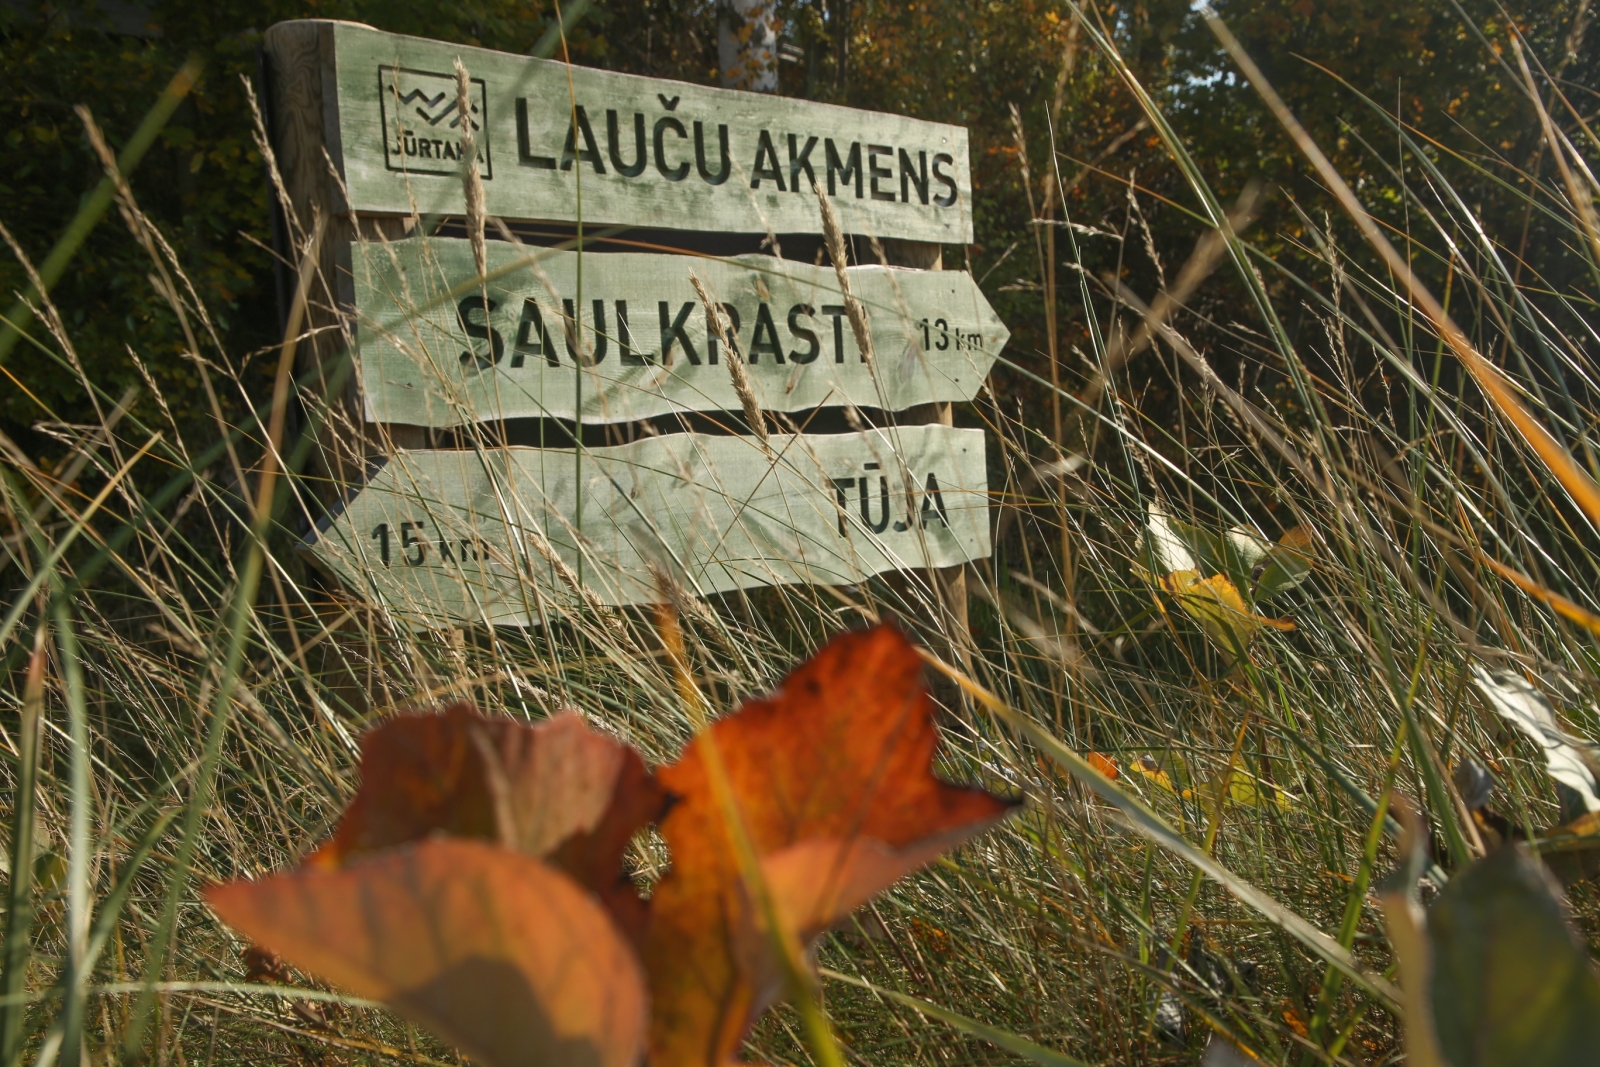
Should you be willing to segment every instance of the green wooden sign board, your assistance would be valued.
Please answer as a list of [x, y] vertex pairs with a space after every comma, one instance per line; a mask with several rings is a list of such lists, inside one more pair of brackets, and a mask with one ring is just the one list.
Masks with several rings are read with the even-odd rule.
[[849, 584], [888, 570], [951, 566], [990, 555], [983, 431], [931, 425], [838, 435], [774, 435], [765, 449], [750, 437], [679, 434], [584, 451], [580, 464], [571, 450], [523, 448], [402, 452], [391, 458], [341, 511], [312, 537], [309, 548], [352, 587], [373, 590], [400, 616], [422, 626], [461, 623], [531, 625], [572, 608], [577, 596], [561, 573], [583, 571], [585, 586], [610, 605], [649, 604], [662, 599], [652, 564], [696, 595], [787, 583]]
[[441, 427], [487, 419], [580, 416], [585, 423], [619, 423], [680, 411], [740, 409], [723, 347], [689, 278], [695, 271], [721, 309], [763, 408], [788, 412], [833, 404], [899, 410], [919, 403], [972, 400], [1010, 334], [967, 273], [860, 267], [848, 270], [852, 293], [867, 311], [875, 358], [870, 363], [860, 352], [833, 269], [757, 256], [723, 260], [636, 253], [585, 254], [580, 255], [490, 242], [487, 286], [478, 286], [469, 243], [462, 239], [418, 239], [352, 246], [354, 307], [364, 394], [370, 421]]
[[322, 23], [333, 40], [322, 95], [331, 130], [328, 147], [348, 192], [348, 207], [361, 213], [461, 213], [462, 131], [453, 63], [459, 58], [472, 78], [469, 104], [489, 214], [503, 217], [748, 233], [812, 233], [820, 227], [812, 180], [834, 198], [845, 231], [929, 242], [970, 243], [972, 231], [967, 132], [964, 128], [825, 104], [608, 72], [376, 31], [354, 23]]

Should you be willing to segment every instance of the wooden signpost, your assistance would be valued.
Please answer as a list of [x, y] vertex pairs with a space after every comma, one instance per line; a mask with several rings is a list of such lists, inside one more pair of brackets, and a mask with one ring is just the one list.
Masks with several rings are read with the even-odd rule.
[[[966, 625], [962, 566], [991, 552], [983, 432], [950, 426], [950, 403], [974, 397], [1009, 334], [968, 275], [938, 270], [940, 244], [972, 240], [971, 188], [965, 129], [829, 105], [615, 74], [320, 21], [281, 23], [267, 32], [275, 147], [297, 228], [309, 233], [315, 215], [335, 220], [320, 263], [339, 306], [313, 309], [318, 333], [305, 358], [326, 363], [351, 338], [358, 370], [344, 411], [375, 430], [327, 465], [343, 501], [307, 540], [313, 554], [350, 586], [372, 592], [416, 625], [540, 624], [580, 602], [618, 606], [660, 600], [659, 573], [698, 595], [783, 583], [851, 584], [882, 572], [927, 571], [954, 630]], [[887, 263], [848, 267], [848, 299], [833, 268], [760, 255], [725, 258], [547, 249], [490, 239], [481, 274], [470, 241], [422, 234], [416, 222], [466, 214], [463, 185], [473, 168], [491, 219], [752, 235], [819, 234], [823, 222], [814, 186], [825, 192], [846, 233], [881, 238]], [[633, 443], [608, 447], [421, 449], [427, 430], [526, 418], [643, 426]], [[658, 434], [646, 420], [679, 412], [753, 411], [788, 412], [830, 407], [890, 413], [887, 426], [843, 434]], [[363, 483], [351, 473], [376, 458]], [[852, 299], [866, 320], [851, 322]]]
[[[595, 600], [610, 605], [646, 604], [662, 599], [654, 572], [665, 571], [685, 590], [702, 595], [761, 585], [793, 583], [851, 584], [882, 571], [959, 565], [990, 551], [983, 431], [921, 426], [838, 435], [772, 435], [765, 450], [743, 437], [677, 434], [585, 451], [580, 484], [571, 449], [408, 450], [387, 461], [355, 498], [318, 532], [316, 552], [353, 587], [374, 589], [402, 613], [442, 625], [463, 620], [526, 625], [579, 600], [573, 582], [580, 569]], [[582, 536], [573, 524], [582, 497]]]
[[689, 279], [692, 270], [715, 298], [758, 400], [765, 410], [791, 412], [829, 405], [899, 410], [918, 404], [970, 400], [1009, 335], [968, 274], [869, 267], [850, 269], [852, 294], [866, 309], [875, 357], [870, 364], [858, 346], [834, 269], [756, 256], [717, 260], [654, 254], [615, 253], [583, 256], [582, 297], [578, 296], [579, 255], [494, 243], [488, 251], [488, 284], [479, 286], [468, 241], [436, 239], [365, 246], [354, 254], [353, 304], [367, 417], [374, 422], [446, 427], [486, 418], [553, 417], [595, 423], [624, 423], [677, 411], [739, 410], [722, 343]]
[[397, 214], [459, 213], [462, 134], [454, 66], [458, 58], [472, 76], [469, 105], [488, 214], [501, 217], [749, 233], [815, 232], [818, 224], [810, 182], [814, 180], [836, 200], [844, 231], [934, 242], [967, 243], [972, 239], [967, 134], [964, 128], [773, 96], [607, 72], [399, 35], [349, 23], [317, 22], [315, 32], [322, 73], [320, 92], [327, 149], [343, 180], [349, 211]]

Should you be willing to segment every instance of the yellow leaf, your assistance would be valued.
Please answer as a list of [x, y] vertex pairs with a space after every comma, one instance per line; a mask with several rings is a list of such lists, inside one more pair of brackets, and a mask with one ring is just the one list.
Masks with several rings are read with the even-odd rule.
[[1178, 570], [1161, 579], [1161, 585], [1216, 643], [1232, 655], [1241, 656], [1256, 632], [1264, 626], [1280, 630], [1294, 630], [1292, 621], [1269, 618], [1255, 613], [1247, 604], [1232, 581], [1220, 573], [1204, 579], [1197, 570]]
[[[1232, 804], [1258, 808], [1272, 805], [1286, 812], [1293, 804], [1288, 795], [1270, 785], [1258, 781], [1243, 771], [1235, 768], [1229, 777], [1224, 800]], [[1201, 796], [1209, 803], [1213, 802], [1217, 794], [1218, 781], [1214, 779], [1201, 788]]]
[[1129, 763], [1130, 770], [1141, 775], [1166, 791], [1176, 794], [1177, 790], [1168, 774], [1150, 754], [1143, 753]]

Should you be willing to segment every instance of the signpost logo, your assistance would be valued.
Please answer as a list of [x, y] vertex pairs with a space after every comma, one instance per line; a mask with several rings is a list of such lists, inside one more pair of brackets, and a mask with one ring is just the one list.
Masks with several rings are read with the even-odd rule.
[[[417, 174], [460, 175], [463, 152], [463, 118], [459, 109], [456, 79], [453, 75], [389, 66], [378, 67], [379, 94], [385, 141], [385, 159], [388, 170]], [[486, 181], [492, 177], [492, 162], [487, 128], [487, 93], [484, 79], [471, 78], [468, 117], [476, 144], [479, 173]]]

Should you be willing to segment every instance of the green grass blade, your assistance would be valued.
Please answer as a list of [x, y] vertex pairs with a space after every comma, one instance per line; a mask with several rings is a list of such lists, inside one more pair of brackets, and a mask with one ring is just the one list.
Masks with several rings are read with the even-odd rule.
[[1399, 991], [1382, 976], [1372, 973], [1327, 934], [1190, 844], [1146, 805], [1116, 785], [1042, 727], [946, 665], [930, 658], [935, 668], [947, 674], [1003, 722], [1019, 732], [1044, 751], [1052, 761], [1122, 813], [1128, 826], [1176, 855], [1221, 884], [1240, 901], [1260, 913], [1377, 998], [1387, 1009], [1400, 1011]]
[[0, 1008], [0, 1067], [15, 1067], [21, 1053], [26, 1006], [15, 999], [23, 993], [31, 951], [34, 844], [37, 780], [42, 722], [46, 627], [39, 627], [25, 686], [18, 740], [19, 759], [11, 832], [11, 875], [4, 958], [4, 971], [0, 983], [0, 996], [7, 998]]
[[83, 1035], [85, 987], [87, 983], [87, 956], [92, 903], [90, 898], [89, 871], [92, 848], [91, 823], [94, 798], [90, 780], [88, 722], [81, 654], [69, 605], [59, 593], [53, 599], [53, 613], [67, 706], [70, 743], [68, 766], [69, 829], [67, 891], [67, 963], [64, 972], [62, 1057], [65, 1064], [78, 1064]]
[[1011, 1032], [983, 1023], [916, 997], [883, 987], [864, 979], [819, 967], [819, 974], [824, 978], [856, 986], [883, 998], [904, 1005], [922, 1014], [945, 1023], [960, 1031], [988, 1042], [1004, 1050], [1043, 1067], [1090, 1067], [1085, 1062], [1045, 1047]]
[[[179, 105], [197, 82], [204, 61], [197, 55], [189, 58], [170, 81], [118, 157], [118, 170], [124, 178], [133, 172]], [[108, 176], [102, 179], [85, 200], [74, 218], [38, 270], [41, 282], [47, 292], [58, 281], [85, 240], [111, 205], [116, 189]], [[9, 310], [0, 329], [0, 363], [4, 363], [33, 317], [31, 303], [43, 295], [31, 286]]]

